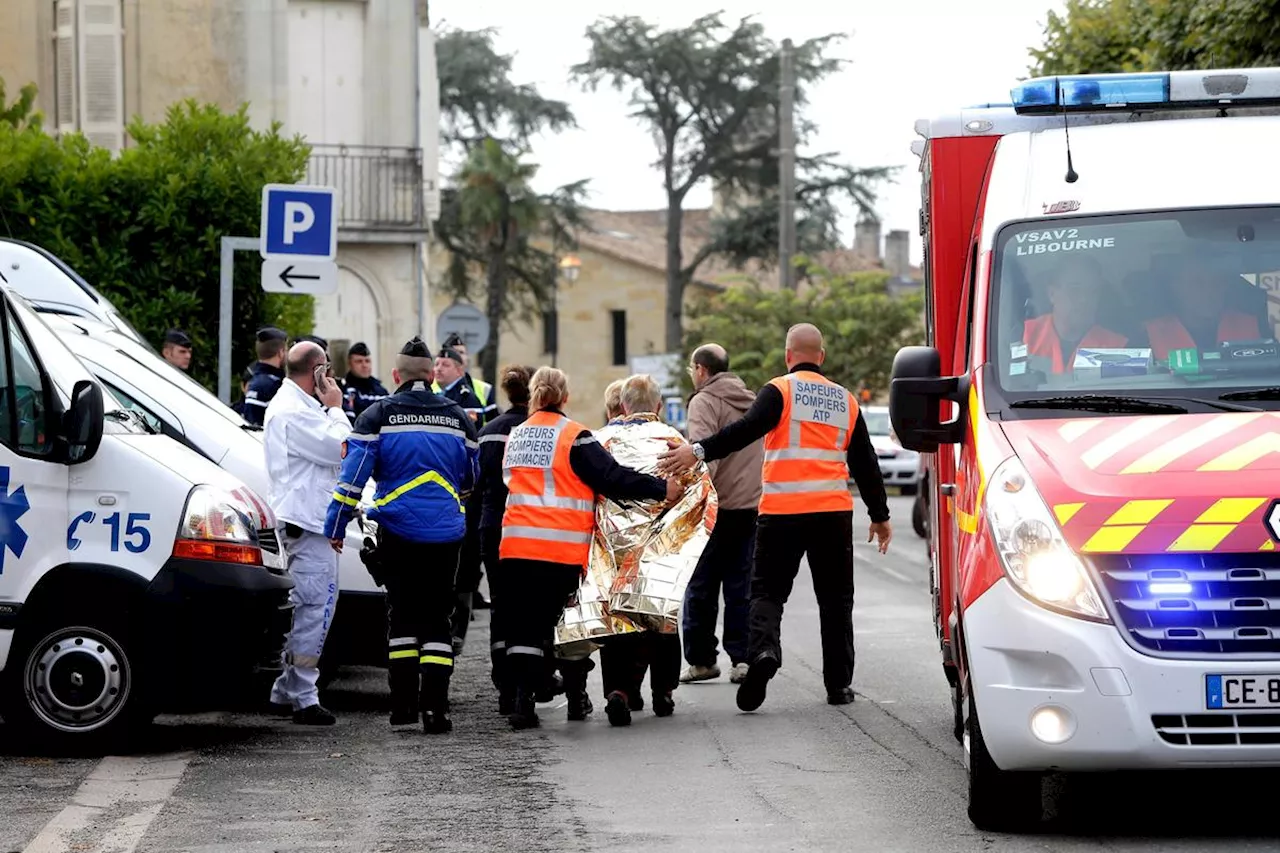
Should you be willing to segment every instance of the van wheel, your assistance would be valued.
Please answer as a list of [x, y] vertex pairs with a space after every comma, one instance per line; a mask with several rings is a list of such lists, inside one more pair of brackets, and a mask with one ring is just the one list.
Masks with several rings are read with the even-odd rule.
[[912, 523], [915, 533], [922, 538], [927, 538], [928, 534], [924, 502], [918, 497], [913, 501], [912, 512]]
[[133, 652], [125, 624], [100, 618], [47, 620], [31, 626], [26, 635], [37, 639], [33, 643], [20, 642], [5, 669], [0, 694], [5, 721], [43, 744], [92, 748], [118, 745], [132, 730], [153, 718], [139, 684], [141, 662]]
[[1042, 816], [1042, 774], [1034, 772], [1000, 770], [986, 748], [974, 699], [970, 690], [966, 728], [966, 744], [968, 772], [968, 815], [974, 826], [980, 830], [1002, 832], [1026, 832], [1034, 830], [1039, 824]]

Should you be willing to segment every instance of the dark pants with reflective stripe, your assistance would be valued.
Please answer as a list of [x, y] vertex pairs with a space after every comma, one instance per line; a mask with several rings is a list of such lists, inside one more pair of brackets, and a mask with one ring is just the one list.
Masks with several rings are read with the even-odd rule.
[[494, 598], [494, 611], [498, 610], [503, 599], [508, 603], [506, 614], [500, 618], [506, 638], [506, 677], [517, 690], [535, 693], [545, 678], [548, 655], [553, 643], [555, 628], [571, 595], [577, 590], [582, 576], [582, 565], [520, 559], [502, 559], [499, 563], [501, 598]]
[[852, 511], [782, 515], [759, 515], [751, 583], [749, 662], [754, 662], [761, 654], [772, 654], [782, 663], [780, 630], [784, 606], [789, 597], [803, 557], [807, 556], [818, 606], [823, 655], [823, 677], [828, 692], [838, 691], [851, 685], [855, 656], [852, 617], [854, 594], [852, 527]]
[[722, 587], [725, 605], [723, 646], [733, 664], [747, 662], [749, 593], [757, 518], [755, 509], [720, 510], [715, 526], [688, 584], [683, 607], [683, 630], [684, 658], [693, 666], [713, 666], [717, 660], [717, 640], [715, 632]]
[[389, 679], [393, 708], [412, 712], [418, 710], [419, 694], [424, 708], [440, 707], [447, 702], [449, 680], [453, 669], [450, 615], [454, 601], [454, 583], [461, 543], [416, 543], [393, 534], [384, 527], [379, 527], [379, 552], [385, 556], [388, 617]]

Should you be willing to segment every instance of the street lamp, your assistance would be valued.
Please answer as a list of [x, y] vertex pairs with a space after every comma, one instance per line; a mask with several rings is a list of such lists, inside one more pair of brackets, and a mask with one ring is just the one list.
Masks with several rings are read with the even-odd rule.
[[[558, 264], [560, 277], [572, 285], [577, 279], [581, 269], [582, 262], [575, 254], [567, 254], [561, 258]], [[553, 292], [553, 304], [549, 319], [554, 324], [554, 328], [549, 336], [551, 346], [552, 366], [556, 366], [559, 334], [558, 323], [558, 297], [559, 289], [557, 280]]]

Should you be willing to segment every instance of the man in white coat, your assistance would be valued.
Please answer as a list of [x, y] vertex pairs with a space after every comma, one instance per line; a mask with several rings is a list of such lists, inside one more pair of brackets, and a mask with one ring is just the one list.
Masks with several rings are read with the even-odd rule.
[[325, 351], [314, 342], [300, 342], [289, 350], [285, 366], [287, 376], [266, 410], [264, 425], [266, 464], [271, 483], [269, 502], [277, 518], [278, 531], [294, 586], [291, 595], [294, 610], [285, 652], [284, 671], [273, 684], [270, 702], [277, 713], [292, 713], [293, 722], [305, 725], [333, 725], [335, 716], [320, 705], [318, 693], [319, 663], [327, 633], [332, 622], [338, 593], [338, 556], [324, 532], [326, 514], [339, 475], [346, 439], [352, 428], [343, 409], [341, 391], [331, 372]]

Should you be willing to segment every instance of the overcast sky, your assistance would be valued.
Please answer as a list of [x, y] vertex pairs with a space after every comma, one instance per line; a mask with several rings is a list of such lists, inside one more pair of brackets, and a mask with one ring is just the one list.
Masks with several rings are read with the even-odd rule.
[[[610, 209], [648, 209], [666, 206], [659, 173], [649, 165], [657, 158], [654, 144], [640, 123], [629, 117], [626, 96], [610, 89], [589, 95], [568, 82], [568, 68], [586, 57], [585, 29], [600, 15], [633, 13], [666, 27], [684, 26], [700, 15], [725, 10], [727, 19], [758, 13], [771, 38], [801, 40], [836, 31], [849, 36], [834, 52], [850, 64], [811, 92], [807, 115], [820, 126], [808, 153], [835, 152], [855, 166], [901, 166], [896, 183], [883, 186], [879, 210], [885, 231], [900, 228], [911, 232], [912, 258], [917, 264], [922, 254], [916, 225], [919, 203], [918, 160], [909, 151], [916, 119], [978, 103], [1007, 100], [1009, 87], [1028, 72], [1028, 47], [1040, 42], [1047, 10], [1061, 8], [1060, 0], [844, 0], [746, 0], [649, 0], [642, 4], [608, 0], [431, 0], [432, 26], [450, 25], [465, 29], [497, 27], [499, 51], [515, 54], [515, 81], [536, 83], [543, 95], [569, 101], [582, 130], [537, 139], [531, 158], [541, 166], [536, 186], [543, 189], [590, 177], [590, 205]], [[704, 207], [710, 203], [710, 186], [701, 186], [689, 196], [686, 207]], [[843, 227], [846, 242], [852, 241], [852, 216]]]

